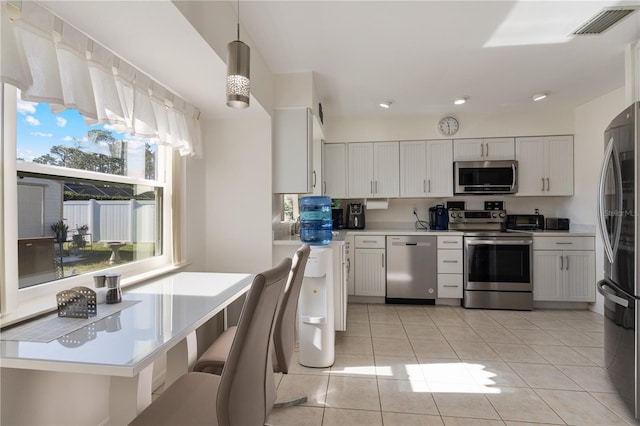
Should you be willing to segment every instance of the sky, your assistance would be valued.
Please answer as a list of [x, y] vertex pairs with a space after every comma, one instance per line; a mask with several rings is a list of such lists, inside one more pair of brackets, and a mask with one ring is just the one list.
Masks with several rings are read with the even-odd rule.
[[74, 109], [68, 109], [58, 114], [51, 113], [49, 104], [24, 101], [18, 97], [17, 106], [17, 158], [31, 163], [34, 159], [50, 152], [51, 147], [58, 145], [81, 148], [85, 152], [95, 152], [109, 155], [109, 151], [106, 143], [93, 144], [87, 137], [88, 130], [99, 129], [110, 131], [114, 138], [128, 141], [127, 174], [131, 176], [144, 177], [144, 151], [145, 143], [148, 139], [139, 138], [129, 134], [115, 132], [111, 124], [99, 124], [92, 126], [88, 126], [81, 115]]

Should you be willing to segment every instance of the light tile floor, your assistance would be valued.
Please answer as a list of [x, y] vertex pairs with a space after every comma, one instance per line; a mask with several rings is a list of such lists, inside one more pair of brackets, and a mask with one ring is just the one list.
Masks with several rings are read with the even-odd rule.
[[309, 400], [305, 405], [274, 410], [269, 419], [269, 425], [404, 425], [524, 425], [528, 424], [613, 425], [637, 424], [621, 402], [603, 368], [603, 317], [587, 310], [535, 310], [530, 312], [485, 310], [467, 310], [460, 307], [349, 304], [346, 331], [336, 333], [336, 362], [331, 368], [307, 368], [294, 361], [294, 368], [286, 375], [277, 375], [279, 400], [306, 394]]

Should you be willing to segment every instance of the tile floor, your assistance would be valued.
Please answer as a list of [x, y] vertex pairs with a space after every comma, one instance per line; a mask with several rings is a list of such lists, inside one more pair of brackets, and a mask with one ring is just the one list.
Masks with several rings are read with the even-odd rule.
[[336, 333], [336, 362], [331, 368], [306, 368], [296, 363], [288, 375], [277, 375], [279, 400], [306, 393], [308, 401], [305, 405], [274, 410], [269, 419], [269, 425], [481, 425], [524, 425], [528, 424], [613, 425], [636, 424], [616, 394], [603, 368], [603, 317], [586, 310], [537, 310], [529, 312], [483, 310], [466, 310], [460, 307], [350, 304], [348, 308], [347, 331]]

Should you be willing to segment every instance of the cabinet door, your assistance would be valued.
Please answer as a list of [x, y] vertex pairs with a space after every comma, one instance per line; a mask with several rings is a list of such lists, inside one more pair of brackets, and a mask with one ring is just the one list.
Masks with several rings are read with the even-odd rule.
[[374, 179], [373, 143], [348, 143], [348, 196], [351, 198], [364, 198], [373, 197], [374, 193], [373, 182]]
[[273, 193], [312, 193], [313, 152], [312, 117], [310, 108], [278, 108], [274, 110], [273, 121]]
[[373, 189], [373, 197], [399, 197], [399, 142], [373, 143], [374, 162], [373, 173], [374, 178]]
[[400, 197], [425, 197], [427, 185], [426, 171], [428, 158], [426, 152], [426, 143], [423, 141], [402, 141], [400, 145]]
[[573, 147], [573, 136], [555, 136], [555, 137], [545, 137], [545, 146], [547, 150], [546, 158], [548, 167], [547, 172], [548, 181], [545, 195], [556, 196], [570, 196], [574, 194], [574, 167], [573, 160], [574, 156]]
[[323, 195], [322, 164], [322, 156], [324, 141], [321, 139], [314, 138], [313, 143], [313, 159], [312, 182], [312, 194], [318, 196]]
[[515, 145], [514, 138], [487, 138], [483, 139], [484, 145], [484, 160], [515, 160]]
[[574, 302], [595, 302], [595, 289], [596, 285], [595, 274], [595, 251], [564, 251], [564, 262], [563, 267], [565, 282], [564, 281], [565, 296], [564, 300]]
[[324, 186], [323, 191], [324, 194], [333, 198], [346, 198], [347, 194], [346, 189], [346, 173], [347, 169], [346, 154], [346, 147], [344, 143], [338, 144], [324, 144], [323, 149], [323, 172], [322, 174]]
[[563, 253], [562, 251], [546, 251], [534, 250], [533, 255], [534, 277], [533, 290], [533, 295], [534, 301], [558, 301], [563, 300], [563, 289], [562, 276], [563, 271], [560, 269]]
[[355, 249], [355, 294], [358, 296], [385, 296], [386, 292], [385, 285], [385, 251], [382, 249]]
[[484, 143], [483, 139], [459, 139], [453, 141], [453, 153], [454, 161], [478, 161], [483, 160], [484, 154]]
[[546, 195], [546, 159], [545, 154], [544, 141], [542, 137], [527, 137], [516, 139], [516, 159], [518, 162], [518, 196], [535, 196]]
[[453, 155], [452, 140], [432, 140], [426, 142], [426, 160], [427, 166], [426, 173], [427, 177], [426, 184], [426, 189], [427, 197], [448, 197], [453, 196]]

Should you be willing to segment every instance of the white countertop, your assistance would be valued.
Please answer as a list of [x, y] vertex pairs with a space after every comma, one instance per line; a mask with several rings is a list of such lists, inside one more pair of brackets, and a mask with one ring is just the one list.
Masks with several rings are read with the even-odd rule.
[[67, 340], [81, 342], [77, 347], [66, 347], [57, 339], [47, 343], [39, 343], [23, 341], [0, 341], [0, 360], [2, 367], [129, 377], [137, 375], [160, 354], [166, 351], [219, 312], [250, 287], [253, 275], [247, 274], [233, 274], [184, 272], [175, 274], [127, 289], [123, 295], [123, 300], [137, 300], [141, 302], [120, 311], [118, 316], [114, 315], [100, 320], [65, 336]]

